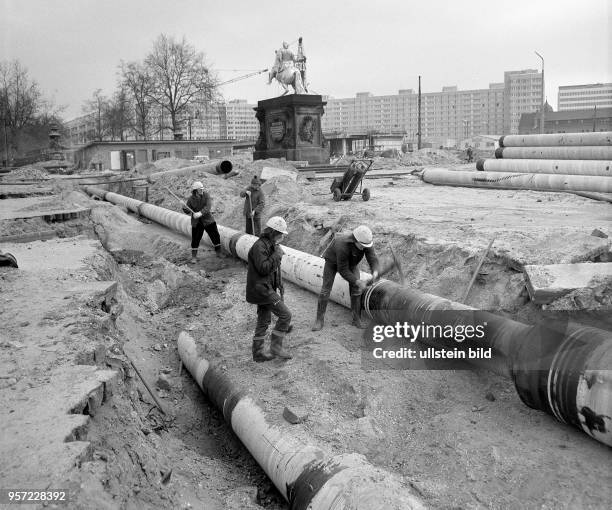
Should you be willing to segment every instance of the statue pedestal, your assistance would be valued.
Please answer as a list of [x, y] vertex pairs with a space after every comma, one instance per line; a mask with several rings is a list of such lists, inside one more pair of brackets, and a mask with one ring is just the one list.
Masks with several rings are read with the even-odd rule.
[[329, 164], [329, 148], [321, 130], [321, 118], [324, 113], [322, 96], [318, 95], [294, 94], [260, 101], [256, 109], [256, 116], [260, 124], [260, 132], [253, 156], [254, 160], [273, 158], [284, 158], [289, 161], [307, 161], [311, 164]]

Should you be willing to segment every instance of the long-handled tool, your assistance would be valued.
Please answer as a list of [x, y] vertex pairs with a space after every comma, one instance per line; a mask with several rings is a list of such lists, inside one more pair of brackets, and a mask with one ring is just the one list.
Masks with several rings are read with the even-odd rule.
[[252, 228], [252, 231], [253, 235], [256, 235], [254, 224], [253, 210], [251, 198], [251, 193], [247, 191], [247, 195], [249, 199], [250, 212], [250, 216]]
[[496, 237], [494, 236], [489, 243], [486, 249], [481, 256], [479, 261], [473, 274], [471, 280], [466, 288], [463, 296], [461, 302], [465, 303], [469, 293], [477, 276], [482, 265]]
[[167, 186], [162, 187], [176, 199], [187, 209], [193, 214], [195, 214], [195, 211], [194, 211], [180, 198], [171, 191]]

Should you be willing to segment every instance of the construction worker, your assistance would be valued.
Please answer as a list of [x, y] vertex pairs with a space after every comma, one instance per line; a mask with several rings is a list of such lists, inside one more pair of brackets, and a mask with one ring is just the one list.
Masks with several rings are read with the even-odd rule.
[[470, 163], [473, 161], [473, 150], [471, 146], [468, 146], [466, 150], [466, 154], [467, 162]]
[[[248, 253], [248, 266], [246, 290], [246, 301], [257, 305], [257, 322], [253, 338], [252, 349], [253, 360], [257, 362], [267, 361], [276, 357], [290, 360], [292, 356], [285, 351], [282, 346], [284, 337], [292, 328], [290, 324], [291, 318], [291, 313], [283, 301], [284, 291], [281, 275], [281, 261], [284, 253], [280, 245], [283, 238], [287, 233], [287, 225], [283, 218], [277, 216], [269, 218], [263, 231]], [[270, 335], [271, 348], [269, 354], [264, 351], [264, 343], [268, 327], [271, 322], [272, 314], [276, 315], [278, 319]]]
[[202, 182], [196, 180], [191, 187], [191, 195], [182, 210], [187, 214], [191, 214], [192, 235], [191, 250], [192, 257], [190, 262], [194, 265], [197, 261], [197, 256], [198, 248], [204, 232], [206, 231], [214, 247], [216, 253], [218, 257], [223, 257], [221, 250], [220, 237], [216, 223], [211, 213], [212, 202], [209, 194], [205, 191]]
[[259, 236], [261, 232], [261, 214], [265, 206], [265, 198], [263, 192], [260, 190], [261, 184], [260, 178], [254, 175], [249, 186], [246, 190], [240, 192], [240, 196], [245, 199], [243, 212], [246, 220], [246, 233], [249, 234]]
[[361, 320], [361, 295], [367, 286], [368, 282], [360, 279], [360, 273], [358, 266], [364, 255], [372, 271], [372, 279], [377, 280], [380, 270], [380, 264], [373, 247], [373, 238], [372, 231], [366, 226], [362, 225], [355, 228], [352, 232], [338, 233], [334, 238], [323, 254], [325, 261], [322, 287], [319, 295], [316, 320], [311, 331], [318, 331], [322, 329], [324, 324], [324, 317], [336, 274], [339, 273], [348, 282], [351, 299], [352, 325], [363, 330], [366, 326]]

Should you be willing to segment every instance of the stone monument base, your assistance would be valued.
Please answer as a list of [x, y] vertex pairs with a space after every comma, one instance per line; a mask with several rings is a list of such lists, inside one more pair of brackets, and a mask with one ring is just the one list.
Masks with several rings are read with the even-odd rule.
[[256, 109], [256, 116], [260, 124], [260, 132], [253, 157], [254, 160], [273, 158], [284, 158], [289, 161], [307, 161], [311, 164], [329, 164], [329, 148], [321, 130], [321, 118], [324, 113], [324, 103], [320, 95], [293, 94], [266, 100], [259, 101]]

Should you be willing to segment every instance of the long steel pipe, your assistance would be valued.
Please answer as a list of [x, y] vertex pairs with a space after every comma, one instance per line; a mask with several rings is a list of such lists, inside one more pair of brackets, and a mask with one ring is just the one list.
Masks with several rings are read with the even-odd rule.
[[231, 162], [226, 159], [216, 163], [211, 163], [203, 165], [196, 165], [152, 173], [146, 178], [151, 184], [161, 177], [168, 176], [184, 175], [193, 172], [205, 172], [218, 175], [230, 173], [233, 168], [233, 166]]
[[608, 177], [581, 175], [567, 175], [497, 172], [452, 171], [444, 168], [427, 168], [421, 174], [422, 180], [431, 184], [454, 186], [502, 189], [517, 189], [547, 191], [587, 191], [608, 193], [612, 192], [612, 177]]
[[476, 169], [480, 171], [497, 172], [526, 173], [547, 174], [578, 175], [605, 176], [612, 177], [612, 161], [596, 160], [556, 160], [534, 159], [479, 159], [476, 163]]
[[[526, 405], [547, 412], [562, 422], [573, 425], [600, 442], [612, 447], [612, 332], [572, 325], [560, 330], [546, 326], [530, 326], [442, 298], [402, 287], [382, 279], [364, 294], [363, 303], [366, 313], [384, 324], [407, 321], [414, 324], [440, 322], [440, 310], [445, 310], [444, 319], [452, 318], [464, 321], [471, 316], [474, 323], [487, 323], [486, 346], [491, 347], [506, 364], [503, 371], [513, 379], [518, 394]], [[282, 263], [283, 276], [288, 280], [315, 293], [320, 291], [324, 259], [283, 246], [286, 255]], [[86, 187], [87, 192], [140, 213], [150, 219], [184, 234], [190, 237], [191, 228], [188, 216], [92, 187]], [[248, 251], [257, 238], [219, 225], [223, 247], [229, 252], [246, 261]], [[347, 307], [351, 306], [347, 282], [337, 276], [332, 290], [331, 299]], [[487, 368], [499, 372], [499, 366], [493, 364]]]
[[612, 146], [572, 146], [570, 147], [500, 147], [495, 150], [495, 157], [498, 159], [547, 159], [570, 160], [604, 160], [608, 161], [612, 160]]
[[547, 147], [570, 146], [612, 146], [612, 132], [587, 132], [583, 133], [567, 133], [545, 134], [523, 135], [507, 135], [499, 137], [499, 147]]
[[195, 340], [185, 332], [181, 332], [178, 339], [178, 349], [181, 360], [201, 389], [223, 414], [224, 418], [294, 510], [350, 510], [421, 509], [425, 507], [418, 498], [403, 487], [397, 477], [369, 464], [363, 456], [354, 454], [331, 456], [315, 445], [307, 444], [293, 436], [287, 425], [278, 420], [268, 420], [263, 410], [245, 388], [238, 387], [221, 371], [212, 366], [198, 349]]

